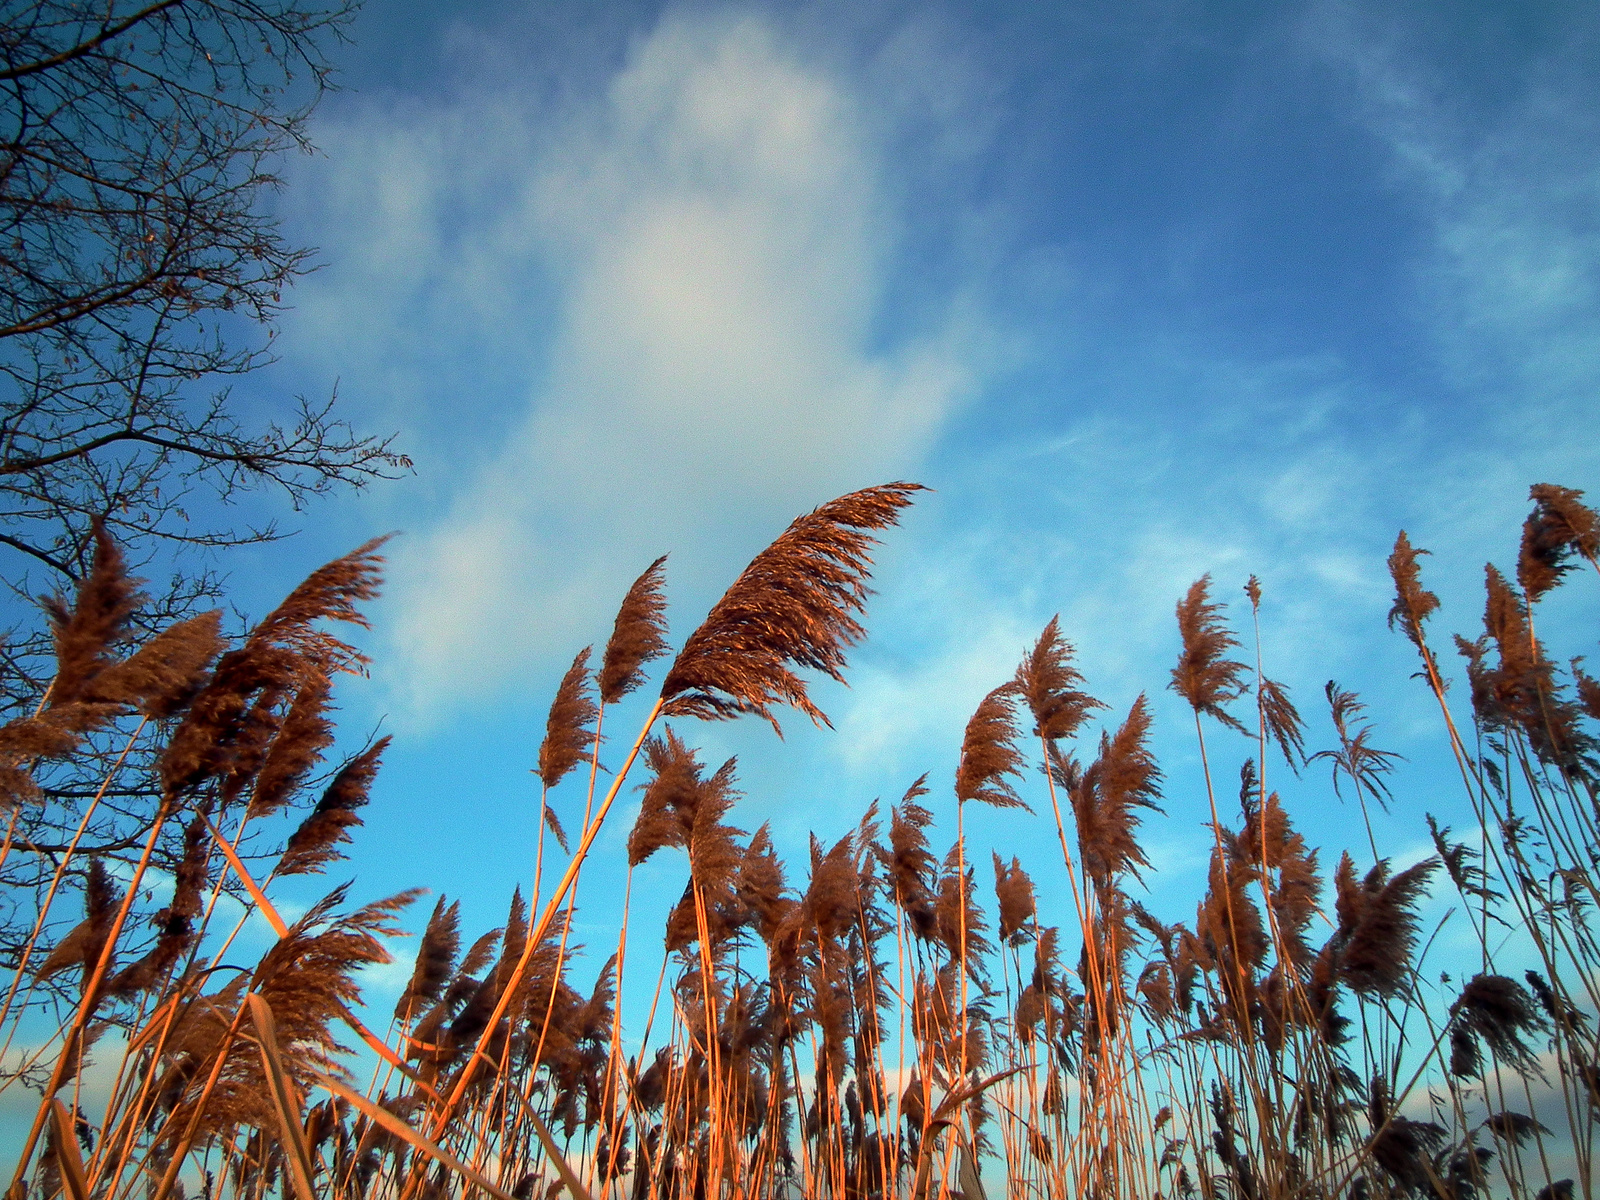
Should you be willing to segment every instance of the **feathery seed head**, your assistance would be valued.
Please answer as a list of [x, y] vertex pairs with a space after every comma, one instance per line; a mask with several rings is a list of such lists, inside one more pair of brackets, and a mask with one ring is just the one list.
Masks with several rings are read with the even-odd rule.
[[668, 648], [666, 637], [664, 582], [664, 565], [667, 556], [663, 555], [650, 565], [631, 586], [618, 611], [612, 635], [605, 648], [597, 682], [602, 704], [615, 703], [643, 683], [643, 665], [665, 654]]
[[1225, 658], [1226, 653], [1240, 644], [1220, 616], [1224, 606], [1209, 599], [1210, 578], [1209, 573], [1194, 583], [1175, 609], [1183, 648], [1177, 665], [1173, 669], [1171, 686], [1199, 713], [1203, 713], [1242, 733], [1245, 727], [1222, 707], [1245, 693], [1247, 685], [1244, 681], [1246, 664]]
[[1006, 777], [1022, 775], [1024, 760], [1017, 747], [1016, 704], [1020, 688], [1014, 680], [994, 689], [983, 699], [966, 727], [955, 783], [955, 791], [959, 802], [977, 800], [998, 807], [1027, 807]]
[[1026, 654], [1018, 668], [1015, 680], [1019, 694], [1034, 717], [1036, 735], [1051, 741], [1072, 735], [1093, 709], [1105, 707], [1100, 701], [1077, 689], [1084, 677], [1071, 665], [1073, 647], [1059, 635], [1059, 615], [1051, 619], [1033, 648]]
[[592, 648], [586, 647], [578, 653], [562, 680], [548, 714], [546, 735], [539, 748], [537, 774], [546, 789], [552, 788], [592, 749], [595, 734], [591, 724], [599, 711], [588, 693], [588, 661]]
[[801, 517], [754, 559], [689, 638], [668, 671], [661, 693], [666, 714], [724, 720], [747, 712], [763, 717], [782, 733], [772, 709], [778, 703], [793, 706], [819, 724], [829, 724], [790, 665], [818, 670], [842, 682], [846, 649], [860, 640], [865, 631], [853, 615], [864, 611], [870, 563], [869, 550], [877, 541], [866, 532], [892, 526], [921, 484], [892, 483], [845, 495]]

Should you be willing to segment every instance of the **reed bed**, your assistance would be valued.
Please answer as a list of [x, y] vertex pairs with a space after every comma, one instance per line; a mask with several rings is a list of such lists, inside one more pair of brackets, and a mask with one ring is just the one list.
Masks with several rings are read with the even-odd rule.
[[[12, 967], [0, 1011], [8, 1089], [38, 1098], [7, 1198], [216, 1198], [695, 1200], [716, 1197], [1093, 1197], [1097, 1200], [1593, 1196], [1593, 1140], [1600, 1093], [1596, 904], [1600, 686], [1577, 659], [1558, 667], [1534, 630], [1540, 600], [1598, 563], [1600, 520], [1574, 489], [1536, 485], [1513, 579], [1489, 567], [1482, 635], [1454, 640], [1466, 686], [1451, 691], [1417, 548], [1401, 532], [1388, 563], [1396, 591], [1389, 625], [1416, 649], [1418, 701], [1434, 704], [1475, 824], [1456, 833], [1427, 818], [1434, 856], [1397, 868], [1376, 843], [1324, 858], [1260, 777], [1267, 759], [1325, 766], [1331, 787], [1363, 812], [1387, 803], [1392, 765], [1357, 694], [1327, 685], [1336, 745], [1312, 752], [1288, 688], [1266, 676], [1204, 577], [1176, 605], [1181, 653], [1167, 683], [1191, 710], [1211, 821], [1205, 892], [1192, 916], [1155, 915], [1132, 894], [1148, 863], [1140, 822], [1164, 802], [1146, 697], [1115, 713], [1090, 693], [1055, 619], [977, 707], [960, 747], [952, 820], [941, 828], [927, 777], [800, 863], [782, 862], [769, 831], [739, 829], [735, 763], [706, 763], [691, 741], [695, 722], [795, 712], [825, 726], [800, 670], [842, 678], [864, 614], [872, 546], [920, 489], [902, 482], [852, 493], [799, 518], [753, 561], [667, 664], [644, 722], [608, 775], [599, 766], [604, 718], [670, 654], [660, 559], [627, 592], [602, 652], [580, 651], [556, 692], [535, 769], [545, 794], [575, 772], [588, 783], [583, 819], [569, 831], [542, 799], [532, 904], [516, 892], [500, 929], [464, 931], [458, 903], [436, 901], [393, 1016], [362, 1007], [357, 973], [386, 960], [413, 892], [354, 908], [338, 888], [292, 923], [272, 903], [278, 879], [324, 871], [358, 827], [387, 739], [328, 769], [332, 682], [364, 662], [335, 632], [379, 587], [378, 542], [318, 570], [243, 639], [226, 642], [212, 613], [131, 645], [138, 591], [107, 536], [78, 594], [50, 604], [60, 665], [39, 711], [0, 728], [0, 787], [12, 817], [0, 855], [44, 853], [12, 835], [53, 767], [111, 739], [155, 755], [144, 835], [120, 856], [52, 850], [50, 884], [33, 896], [33, 937]], [[642, 798], [626, 844], [628, 874], [663, 853], [687, 865], [682, 897], [664, 914], [626, 913], [594, 986], [573, 985], [575, 887], [619, 796]], [[1029, 838], [1052, 838], [1070, 884], [1042, 898], [1019, 860], [967, 844], [970, 804], [1007, 808]], [[1453, 891], [1479, 946], [1463, 979], [1424, 980], [1425, 899]], [[277, 935], [254, 964], [242, 964], [230, 894]], [[291, 810], [306, 813], [274, 857], [244, 857], [249, 832]], [[664, 937], [667, 958], [654, 980], [627, 968], [637, 939]], [[1213, 761], [1217, 728], [1247, 735], [1256, 751], [1241, 763]], [[621, 1028], [621, 988], [650, 1001], [644, 1030]], [[170, 898], [150, 912], [151, 863], [162, 863]], [[96, 1059], [109, 1088], [85, 1089], [86, 1064]], [[113, 766], [100, 796], [130, 790]]]

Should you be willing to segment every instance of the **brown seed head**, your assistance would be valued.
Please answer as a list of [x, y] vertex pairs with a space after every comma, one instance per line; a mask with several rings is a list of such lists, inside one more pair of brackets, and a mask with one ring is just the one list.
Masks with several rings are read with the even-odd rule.
[[446, 906], [445, 897], [441, 896], [427, 925], [419, 946], [413, 973], [395, 1008], [394, 1017], [403, 1023], [409, 1021], [425, 1007], [435, 1003], [451, 977], [460, 942], [459, 927], [459, 901]]
[[1075, 814], [1084, 868], [1099, 885], [1109, 887], [1117, 875], [1148, 864], [1137, 842], [1140, 807], [1158, 811], [1160, 772], [1147, 745], [1151, 721], [1146, 698], [1141, 693], [1114, 737], [1103, 734], [1097, 759], [1087, 767], [1077, 771], [1069, 760], [1057, 760], [1057, 782], [1066, 788]]
[[1357, 882], [1353, 863], [1347, 852], [1342, 858], [1335, 876], [1340, 977], [1356, 994], [1389, 997], [1397, 993], [1406, 981], [1417, 939], [1419, 919], [1416, 909], [1423, 897], [1429, 876], [1439, 865], [1438, 860], [1429, 858], [1389, 878], [1387, 861], [1376, 864], [1363, 881]]
[[1248, 690], [1243, 678], [1248, 668], [1244, 663], [1226, 659], [1226, 653], [1240, 644], [1220, 616], [1223, 606], [1209, 600], [1210, 575], [1206, 575], [1194, 583], [1176, 610], [1182, 645], [1181, 657], [1172, 672], [1172, 687], [1199, 713], [1204, 713], [1241, 732], [1246, 732], [1243, 725], [1222, 707]]
[[1418, 558], [1431, 552], [1411, 546], [1403, 529], [1398, 536], [1393, 550], [1387, 561], [1390, 573], [1396, 589], [1396, 599], [1387, 619], [1391, 630], [1398, 623], [1405, 634], [1420, 650], [1425, 646], [1423, 623], [1439, 606], [1438, 596], [1422, 588]]
[[381, 756], [391, 739], [385, 736], [347, 762], [334, 778], [316, 807], [290, 837], [275, 873], [279, 875], [305, 874], [319, 871], [329, 863], [345, 856], [334, 847], [350, 840], [347, 830], [362, 823], [357, 811], [367, 803], [371, 784], [379, 768]]
[[327, 675], [313, 665], [302, 681], [291, 705], [256, 774], [249, 812], [250, 817], [260, 817], [275, 811], [285, 803], [311, 770], [322, 760], [323, 752], [333, 741], [333, 724], [324, 716], [330, 699], [331, 685]]
[[1518, 580], [1530, 602], [1535, 602], [1559, 583], [1572, 566], [1568, 560], [1574, 553], [1593, 561], [1600, 550], [1600, 515], [1580, 502], [1584, 492], [1551, 484], [1536, 484], [1529, 490], [1536, 507], [1525, 523], [1517, 570]]
[[667, 650], [665, 613], [666, 603], [663, 590], [665, 554], [641, 574], [628, 591], [617, 614], [612, 635], [605, 648], [598, 677], [598, 689], [602, 704], [611, 704], [626, 696], [643, 682], [643, 665], [665, 654]]
[[368, 660], [342, 641], [314, 628], [316, 622], [327, 620], [346, 622], [365, 629], [371, 626], [356, 604], [376, 597], [382, 582], [381, 567], [384, 560], [377, 552], [392, 534], [368, 541], [350, 553], [314, 571], [250, 632], [250, 642], [268, 643], [291, 648], [322, 664], [329, 672], [363, 666]]
[[996, 894], [999, 910], [998, 936], [1001, 940], [1020, 944], [1025, 936], [1025, 928], [1036, 914], [1035, 892], [1031, 879], [1021, 867], [1019, 859], [1014, 856], [1008, 866], [995, 851], [993, 855]]
[[54, 632], [58, 671], [49, 696], [52, 706], [81, 699], [99, 674], [113, 664], [112, 648], [123, 636], [128, 620], [142, 600], [137, 581], [127, 577], [123, 555], [99, 519], [92, 530], [95, 550], [92, 566], [79, 585], [75, 602], [69, 607], [64, 597], [54, 595], [45, 602]]
[[1024, 760], [1017, 747], [1016, 708], [1018, 685], [1013, 681], [995, 688], [982, 701], [967, 725], [955, 782], [955, 791], [959, 802], [977, 800], [998, 807], [1027, 807], [1006, 777], [1022, 775]]
[[591, 648], [586, 646], [575, 658], [562, 680], [548, 714], [546, 735], [539, 749], [537, 774], [546, 788], [553, 788], [592, 749], [595, 735], [592, 725], [598, 710], [588, 693], [588, 664]]
[[855, 492], [835, 500], [794, 521], [781, 536], [756, 557], [689, 638], [668, 672], [661, 692], [665, 714], [724, 720], [748, 712], [765, 718], [781, 733], [772, 706], [790, 704], [821, 725], [828, 719], [810, 700], [804, 683], [789, 666], [814, 668], [842, 682], [846, 650], [865, 634], [854, 614], [864, 611], [870, 563], [868, 552], [877, 541], [864, 531], [892, 526], [920, 484], [894, 483]]
[[1051, 619], [1033, 648], [1024, 658], [1018, 668], [1015, 680], [1020, 695], [1035, 718], [1035, 734], [1048, 740], [1072, 736], [1093, 709], [1105, 707], [1100, 701], [1077, 689], [1084, 677], [1071, 665], [1072, 646], [1060, 636], [1058, 616]]

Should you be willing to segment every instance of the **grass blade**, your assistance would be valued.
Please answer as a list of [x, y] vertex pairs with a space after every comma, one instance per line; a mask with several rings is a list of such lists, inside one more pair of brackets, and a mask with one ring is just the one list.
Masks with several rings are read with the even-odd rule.
[[245, 999], [257, 1032], [257, 1040], [273, 1105], [278, 1117], [284, 1151], [300, 1200], [318, 1200], [312, 1184], [311, 1159], [299, 1118], [300, 1104], [293, 1085], [284, 1068], [276, 1036], [275, 1023], [269, 1004], [258, 993], [249, 993]]
[[52, 1099], [50, 1111], [55, 1153], [64, 1190], [68, 1200], [89, 1200], [89, 1191], [77, 1140], [74, 1119], [59, 1099]]

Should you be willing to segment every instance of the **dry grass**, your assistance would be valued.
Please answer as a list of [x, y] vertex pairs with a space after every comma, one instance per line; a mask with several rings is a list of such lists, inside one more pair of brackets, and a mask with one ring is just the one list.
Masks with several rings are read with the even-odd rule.
[[[1389, 561], [1397, 595], [1390, 621], [1414, 645], [1477, 824], [1460, 843], [1429, 817], [1437, 857], [1394, 871], [1368, 828], [1371, 868], [1342, 852], [1331, 875], [1258, 774], [1269, 744], [1294, 768], [1326, 762], [1335, 793], [1386, 806], [1392, 764], [1355, 692], [1326, 687], [1338, 745], [1311, 754], [1288, 688], [1265, 677], [1202, 578], [1177, 606], [1180, 653], [1170, 684], [1193, 710], [1213, 825], [1206, 890], [1190, 923], [1156, 917], [1128, 894], [1149, 864], [1141, 821], [1163, 801], [1146, 698], [1076, 753], [1096, 709], [1056, 619], [974, 712], [961, 746], [954, 837], [944, 852], [923, 781], [795, 868], [780, 861], [767, 830], [738, 829], [735, 764], [703, 764], [680, 721], [794, 710], [825, 724], [797, 668], [842, 678], [867, 594], [873, 533], [892, 525], [917, 488], [894, 483], [843, 497], [799, 519], [743, 573], [667, 668], [659, 696], [602, 796], [598, 758], [606, 714], [667, 650], [661, 559], [627, 593], [596, 671], [582, 650], [558, 687], [535, 769], [546, 789], [587, 766], [588, 802], [573, 845], [544, 803], [533, 908], [516, 893], [503, 925], [463, 947], [459, 905], [437, 902], [386, 1036], [364, 1024], [356, 972], [383, 960], [410, 893], [350, 911], [339, 888], [291, 924], [272, 905], [273, 878], [323, 871], [358, 826], [386, 742], [371, 744], [310, 789], [333, 734], [326, 714], [333, 677], [363, 662], [324, 623], [355, 622], [379, 583], [375, 542], [318, 571], [235, 647], [204, 617], [132, 647], [124, 628], [138, 590], [106, 536], [78, 597], [50, 602], [61, 666], [46, 706], [0, 730], [0, 780], [10, 806], [44, 803], [34, 778], [107, 730], [160, 740], [161, 799], [119, 882], [99, 856], [58, 853], [0, 1011], [12, 1048], [41, 988], [75, 980], [59, 1030], [3, 1083], [39, 1097], [9, 1197], [283, 1198], [606, 1197], [653, 1200], [781, 1196], [979, 1200], [985, 1178], [1015, 1196], [1261, 1200], [1593, 1196], [1592, 1151], [1600, 1094], [1600, 946], [1592, 922], [1600, 864], [1599, 684], [1557, 667], [1534, 631], [1537, 602], [1595, 556], [1599, 521], [1571, 488], [1535, 486], [1514, 583], [1490, 567], [1483, 636], [1459, 639], [1472, 711], [1458, 712], [1426, 627], [1438, 608], [1403, 532]], [[661, 923], [668, 952], [644, 1028], [623, 1039], [618, 989], [653, 985], [627, 974], [631, 913], [592, 988], [571, 980], [576, 885], [602, 826], [629, 779], [644, 788], [626, 865], [682, 851], [687, 885]], [[1022, 838], [1055, 829], [1071, 897], [1041, 898], [1019, 859], [994, 852], [991, 906], [962, 833], [967, 800], [1008, 808]], [[1424, 899], [1447, 880], [1470, 916], [1482, 953], [1446, 1001], [1422, 981]], [[1223, 819], [1204, 735], [1208, 722], [1249, 734], [1258, 751], [1239, 766], [1238, 818]], [[279, 935], [257, 963], [245, 965], [217, 915], [223, 889], [245, 895]], [[309, 809], [270, 869], [248, 864], [237, 850], [250, 825], [293, 805]], [[172, 899], [156, 913], [140, 908], [154, 847], [178, 843]], [[82, 1067], [104, 1045], [116, 1077], [104, 1104], [89, 1105]], [[363, 1058], [378, 1069], [364, 1088], [350, 1072]], [[36, 853], [8, 836], [0, 855]]]

